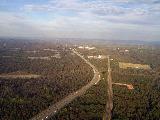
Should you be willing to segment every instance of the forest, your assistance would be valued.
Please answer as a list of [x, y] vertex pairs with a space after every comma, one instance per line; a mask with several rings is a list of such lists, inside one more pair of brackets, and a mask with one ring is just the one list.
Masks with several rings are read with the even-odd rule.
[[[112, 83], [132, 84], [134, 89], [131, 90], [124, 86], [120, 86], [113, 84], [113, 101], [112, 120], [159, 120], [160, 116], [160, 68], [160, 59], [159, 55], [160, 51], [159, 47], [155, 46], [125, 45], [100, 45], [96, 44], [96, 49], [93, 50], [79, 49], [75, 46], [57, 43], [30, 41], [16, 41], [16, 43], [12, 41], [0, 41], [0, 110], [1, 111], [0, 119], [5, 120], [26, 120], [32, 117], [52, 104], [53, 104], [69, 94], [87, 84], [93, 78], [93, 72], [91, 68], [80, 59], [77, 55], [73, 54], [69, 48], [71, 47], [76, 49], [98, 69], [101, 75], [101, 81], [97, 84], [91, 87], [86, 93], [69, 104], [56, 113], [58, 114], [49, 119], [54, 120], [101, 120], [105, 113], [105, 108], [107, 100], [107, 68], [107, 59], [88, 59], [88, 55], [110, 55], [111, 61]], [[138, 64], [148, 64], [152, 69], [139, 69], [131, 68], [123, 69], [119, 68], [119, 62]], [[16, 75], [14, 74], [35, 75], [40, 76], [36, 78], [3, 78], [2, 75]], [[27, 57], [33, 58], [31, 60]], [[58, 53], [58, 57], [54, 57], [57, 55]]]
[[[160, 77], [159, 78], [160, 72], [160, 66], [159, 68], [160, 60], [159, 56], [160, 50], [158, 47], [145, 46], [141, 46], [136, 45], [132, 46], [102, 46], [98, 46], [98, 50], [94, 51], [80, 50], [79, 51], [84, 54], [87, 59], [87, 55], [94, 55], [98, 54], [109, 55], [114, 60], [111, 61], [112, 75], [112, 83], [119, 83], [132, 84], [134, 88], [133, 90], [129, 90], [127, 87], [123, 86], [113, 85], [113, 102], [112, 119], [115, 120], [159, 120], [160, 116]], [[98, 84], [94, 86], [85, 94], [74, 101], [64, 108], [55, 116], [51, 120], [63, 119], [68, 120], [101, 120], [105, 113], [105, 109], [107, 94], [106, 95], [107, 89], [107, 60], [93, 60], [89, 60], [98, 68], [101, 73], [101, 80]], [[127, 69], [120, 69], [117, 62], [130, 62], [134, 63], [147, 64], [151, 66], [152, 70], [134, 69], [129, 68]], [[125, 49], [129, 50], [129, 52], [125, 52]]]
[[[58, 101], [69, 94], [85, 85], [91, 80], [93, 76], [93, 72], [89, 65], [88, 65], [76, 55], [74, 54], [67, 48], [63, 44], [36, 42], [17, 41], [16, 43], [12, 41], [1, 41], [0, 45], [0, 75], [11, 75], [26, 74], [30, 75], [31, 74], [40, 75], [40, 77], [34, 78], [23, 78], [19, 77], [15, 78], [0, 78], [0, 120], [27, 120], [46, 108], [50, 105]], [[31, 57], [49, 57], [49, 60], [43, 59], [28, 59], [29, 55]], [[53, 56], [58, 53], [61, 57], [56, 58], [50, 56]]]

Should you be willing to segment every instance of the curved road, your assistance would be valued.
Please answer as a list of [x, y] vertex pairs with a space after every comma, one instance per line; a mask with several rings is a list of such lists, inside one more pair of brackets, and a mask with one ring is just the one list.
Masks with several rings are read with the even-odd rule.
[[77, 52], [74, 50], [72, 50], [73, 52], [74, 53], [80, 57], [82, 59], [89, 65], [90, 65], [90, 68], [91, 66], [94, 72], [94, 76], [90, 82], [86, 85], [84, 86], [80, 89], [75, 92], [72, 93], [64, 98], [58, 102], [50, 106], [45, 110], [41, 112], [32, 118], [30, 119], [33, 120], [46, 120], [50, 118], [58, 112], [56, 111], [58, 111], [66, 105], [73, 101], [76, 98], [84, 94], [86, 91], [87, 90], [92, 86], [97, 84], [100, 80], [100, 75], [98, 71], [94, 65], [93, 65], [82, 56]]

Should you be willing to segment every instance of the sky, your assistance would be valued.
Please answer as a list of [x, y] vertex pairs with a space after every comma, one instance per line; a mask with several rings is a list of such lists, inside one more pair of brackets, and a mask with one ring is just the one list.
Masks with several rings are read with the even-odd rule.
[[0, 37], [15, 37], [38, 38], [84, 38], [95, 39], [118, 40], [145, 40], [147, 41], [160, 40], [160, 0], [0, 0]]

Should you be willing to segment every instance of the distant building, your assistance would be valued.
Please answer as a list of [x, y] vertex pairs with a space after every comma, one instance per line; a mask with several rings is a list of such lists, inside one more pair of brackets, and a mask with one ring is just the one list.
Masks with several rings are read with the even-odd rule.
[[43, 49], [45, 51], [49, 51], [56, 52], [58, 50], [47, 48]]
[[129, 52], [128, 48], [127, 50], [126, 48], [125, 52]]
[[58, 53], [53, 56], [50, 57], [52, 58], [56, 58], [60, 59], [61, 57], [60, 53]]
[[103, 59], [107, 58], [107, 57], [103, 55], [99, 55], [97, 56], [88, 56], [89, 59]]
[[84, 46], [80, 46], [77, 48], [82, 49], [92, 50], [96, 48], [94, 47]]
[[84, 49], [84, 47], [82, 46], [77, 47], [80, 49]]

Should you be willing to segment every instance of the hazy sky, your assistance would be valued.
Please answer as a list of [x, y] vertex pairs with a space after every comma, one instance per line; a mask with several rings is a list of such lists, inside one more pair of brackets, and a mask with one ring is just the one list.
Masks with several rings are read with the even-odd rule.
[[57, 37], [62, 38], [93, 38], [129, 40], [160, 40], [160, 0], [0, 0], [0, 36], [19, 37], [34, 37], [53, 38]]

